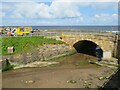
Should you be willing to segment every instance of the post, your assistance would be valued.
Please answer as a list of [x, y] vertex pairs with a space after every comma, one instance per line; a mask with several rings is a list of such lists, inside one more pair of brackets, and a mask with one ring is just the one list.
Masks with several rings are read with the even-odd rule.
[[113, 54], [115, 55], [113, 55], [116, 59], [117, 57], [117, 53], [118, 45], [117, 47], [118, 43], [118, 34], [116, 33], [115, 37], [114, 46], [114, 50]]

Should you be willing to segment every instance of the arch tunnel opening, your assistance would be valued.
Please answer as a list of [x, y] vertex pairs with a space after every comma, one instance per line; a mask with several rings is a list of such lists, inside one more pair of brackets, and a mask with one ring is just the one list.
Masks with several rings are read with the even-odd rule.
[[99, 46], [95, 43], [91, 41], [87, 40], [84, 40], [76, 42], [73, 46], [76, 50], [78, 53], [86, 54], [89, 55], [97, 57], [100, 59], [103, 57], [103, 50], [99, 47], [101, 46]]

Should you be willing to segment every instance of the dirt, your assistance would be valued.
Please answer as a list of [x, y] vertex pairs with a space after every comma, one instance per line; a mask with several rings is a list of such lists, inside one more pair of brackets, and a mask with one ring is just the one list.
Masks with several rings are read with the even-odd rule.
[[[96, 88], [104, 85], [105, 82], [109, 80], [108, 79], [100, 80], [98, 79], [102, 76], [108, 76], [112, 74], [116, 70], [114, 70], [110, 68], [97, 66], [98, 65], [89, 64], [81, 65], [77, 65], [75, 64], [79, 61], [87, 61], [91, 60], [96, 61], [97, 59], [98, 58], [82, 54], [75, 54], [73, 55], [61, 58], [52, 61], [57, 61], [60, 63], [58, 64], [49, 66], [38, 68], [25, 68], [14, 70], [7, 71], [2, 73], [3, 78], [2, 83], [3, 81], [3, 88]], [[51, 60], [50, 62], [52, 62]]]

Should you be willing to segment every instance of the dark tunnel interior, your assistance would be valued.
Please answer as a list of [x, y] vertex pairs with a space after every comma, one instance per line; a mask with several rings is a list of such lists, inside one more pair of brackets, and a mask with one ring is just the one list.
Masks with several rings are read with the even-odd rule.
[[79, 54], [80, 53], [81, 53], [93, 56], [100, 58], [104, 57], [103, 56], [103, 50], [95, 43], [91, 41], [85, 40], [80, 41], [76, 42], [73, 46]]

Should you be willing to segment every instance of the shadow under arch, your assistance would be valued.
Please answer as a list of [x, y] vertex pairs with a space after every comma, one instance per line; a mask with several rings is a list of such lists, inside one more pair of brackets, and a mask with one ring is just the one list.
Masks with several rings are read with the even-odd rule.
[[73, 46], [79, 54], [80, 53], [81, 53], [93, 56], [100, 58], [104, 57], [103, 56], [103, 50], [99, 47], [101, 46], [99, 46], [95, 43], [91, 41], [87, 40], [82, 40], [77, 42], [76, 42]]

